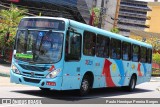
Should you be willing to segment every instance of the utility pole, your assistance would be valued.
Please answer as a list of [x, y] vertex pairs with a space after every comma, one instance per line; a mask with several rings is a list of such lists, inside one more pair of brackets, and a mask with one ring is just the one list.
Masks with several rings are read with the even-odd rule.
[[98, 28], [101, 28], [102, 23], [102, 19], [104, 12], [104, 0], [102, 0], [101, 3], [100, 15], [99, 20]]

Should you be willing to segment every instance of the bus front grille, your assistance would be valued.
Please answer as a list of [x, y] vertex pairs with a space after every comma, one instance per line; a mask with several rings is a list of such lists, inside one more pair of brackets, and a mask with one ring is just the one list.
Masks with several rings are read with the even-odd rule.
[[[31, 72], [21, 72], [25, 75], [32, 76], [34, 75], [31, 75]], [[35, 73], [34, 76], [35, 76], [38, 77], [36, 76], [40, 77], [44, 77], [44, 74], [39, 74]]]
[[19, 66], [26, 70], [34, 71], [41, 72], [45, 71], [49, 69], [48, 67], [43, 67], [31, 66], [27, 65], [19, 64]]
[[38, 83], [41, 81], [37, 79], [25, 78], [26, 77], [23, 78], [25, 82]]

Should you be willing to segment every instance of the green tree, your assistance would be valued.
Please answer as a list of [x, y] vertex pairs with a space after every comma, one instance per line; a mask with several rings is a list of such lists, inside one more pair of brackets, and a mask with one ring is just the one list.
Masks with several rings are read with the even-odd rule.
[[94, 13], [94, 19], [93, 26], [96, 26], [97, 27], [99, 23], [99, 18], [100, 12], [100, 8], [96, 7], [92, 8], [90, 11], [91, 16], [92, 14], [92, 10]]
[[159, 38], [157, 37], [150, 37], [152, 38], [147, 38], [145, 42], [152, 45], [153, 47], [154, 52], [155, 51], [159, 51], [160, 49], [160, 36]]
[[153, 62], [154, 62], [160, 65], [160, 54], [157, 52], [158, 53], [154, 53], [153, 56]]
[[141, 38], [141, 36], [133, 35], [131, 35], [130, 38], [135, 39], [139, 41], [142, 41], [152, 45], [153, 47], [154, 52], [159, 51], [160, 49], [160, 37], [154, 37], [156, 36], [148, 37], [143, 37], [143, 34]]
[[[1, 16], [0, 23], [0, 47], [2, 48], [4, 46], [10, 47], [13, 45], [14, 39], [12, 38], [14, 38], [16, 33], [16, 29], [18, 25], [18, 24], [20, 21], [25, 15], [25, 13], [28, 11], [25, 9], [20, 9], [14, 5], [12, 3], [9, 9], [4, 9], [0, 10], [0, 18]], [[6, 42], [5, 39], [7, 33], [9, 33], [9, 38]]]
[[110, 31], [114, 33], [118, 33], [117, 34], [120, 32], [118, 28], [112, 28]]

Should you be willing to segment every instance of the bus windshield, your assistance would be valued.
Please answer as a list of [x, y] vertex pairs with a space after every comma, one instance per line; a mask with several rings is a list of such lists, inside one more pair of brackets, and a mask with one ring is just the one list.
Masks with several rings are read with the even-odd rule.
[[61, 58], [62, 53], [63, 39], [63, 33], [59, 32], [52, 32], [51, 30], [47, 31], [29, 30], [18, 30], [17, 35], [16, 48], [16, 52], [15, 57], [16, 59], [26, 61], [30, 63], [54, 63], [58, 62]]

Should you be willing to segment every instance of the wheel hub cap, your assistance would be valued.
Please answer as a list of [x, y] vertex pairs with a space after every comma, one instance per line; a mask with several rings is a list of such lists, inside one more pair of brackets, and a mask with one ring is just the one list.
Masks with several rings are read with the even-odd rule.
[[85, 92], [87, 90], [89, 86], [88, 86], [89, 84], [87, 83], [89, 82], [85, 80], [84, 82], [83, 80], [82, 87]]

